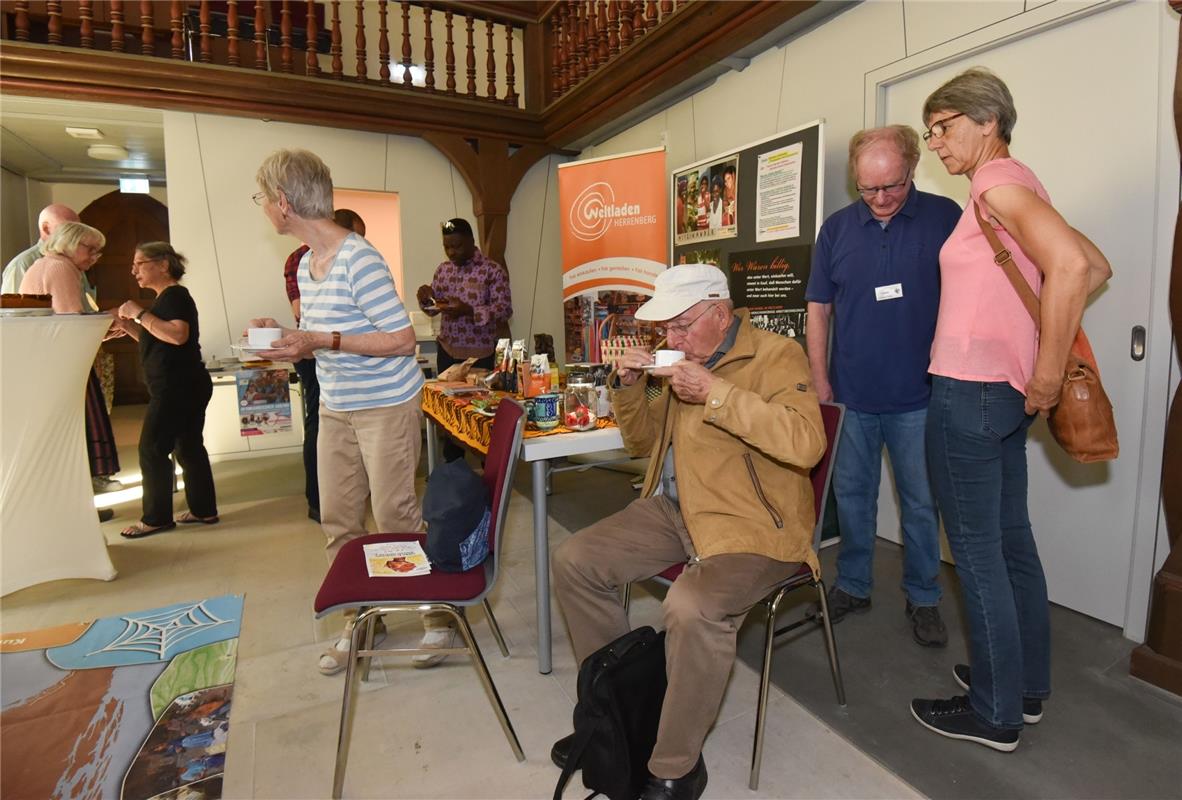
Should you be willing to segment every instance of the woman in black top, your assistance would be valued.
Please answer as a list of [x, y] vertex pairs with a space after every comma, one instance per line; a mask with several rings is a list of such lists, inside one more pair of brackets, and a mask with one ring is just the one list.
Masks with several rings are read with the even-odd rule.
[[[138, 244], [131, 270], [140, 287], [156, 291], [157, 297], [150, 312], [131, 299], [118, 308], [122, 329], [139, 342], [139, 350], [150, 398], [140, 437], [139, 456], [143, 482], [143, 514], [140, 522], [121, 531], [125, 538], [138, 538], [174, 528], [177, 522], [212, 524], [218, 522], [215, 491], [209, 459], [203, 441], [204, 415], [212, 394], [212, 383], [200, 356], [198, 312], [189, 291], [178, 283], [185, 271], [185, 260], [166, 241]], [[174, 452], [183, 472], [188, 510], [174, 520], [172, 498], [172, 467], [169, 456]]]

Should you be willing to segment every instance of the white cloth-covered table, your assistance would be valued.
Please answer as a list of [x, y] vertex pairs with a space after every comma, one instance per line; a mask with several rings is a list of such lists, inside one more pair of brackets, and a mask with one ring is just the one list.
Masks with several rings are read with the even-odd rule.
[[113, 579], [116, 574], [97, 520], [85, 443], [84, 408], [85, 387], [92, 363], [111, 318], [106, 315], [63, 315], [34, 317], [0, 317], [0, 594], [7, 594], [38, 583], [67, 578]]

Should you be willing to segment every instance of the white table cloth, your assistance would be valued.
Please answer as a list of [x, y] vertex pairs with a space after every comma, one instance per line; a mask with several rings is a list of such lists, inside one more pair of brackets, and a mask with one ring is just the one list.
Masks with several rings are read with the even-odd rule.
[[85, 387], [96, 352], [111, 321], [108, 315], [59, 315], [34, 317], [0, 317], [0, 596], [40, 583], [67, 578], [113, 579], [116, 575], [96, 516], [85, 442], [84, 411]]

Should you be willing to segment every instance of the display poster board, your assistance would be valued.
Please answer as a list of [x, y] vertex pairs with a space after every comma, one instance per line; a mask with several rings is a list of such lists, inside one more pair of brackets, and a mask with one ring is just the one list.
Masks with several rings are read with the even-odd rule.
[[748, 308], [754, 325], [791, 337], [804, 336], [807, 313], [805, 294], [813, 250], [822, 217], [823, 156], [823, 122], [817, 121], [672, 171], [670, 213], [673, 219], [672, 263], [713, 263], [727, 272], [734, 305]]
[[242, 369], [235, 374], [241, 436], [255, 436], [292, 430], [292, 414], [290, 398], [289, 373], [287, 368], [265, 369]]
[[646, 336], [633, 318], [634, 312], [652, 293], [655, 276], [665, 269], [668, 237], [668, 207], [664, 189], [666, 173], [664, 148], [561, 164], [558, 173], [561, 226], [563, 291], [566, 363], [601, 362], [605, 341]]

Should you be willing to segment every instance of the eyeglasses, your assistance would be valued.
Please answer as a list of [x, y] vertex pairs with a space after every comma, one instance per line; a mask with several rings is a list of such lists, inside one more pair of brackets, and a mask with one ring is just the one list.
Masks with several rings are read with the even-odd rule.
[[78, 247], [84, 248], [88, 251], [95, 256], [100, 256], [103, 251], [101, 247], [90, 243], [81, 243]]
[[164, 259], [159, 258], [153, 259], [133, 260], [132, 265], [135, 267], [144, 266], [142, 265], [158, 262]]
[[456, 229], [455, 223], [449, 220], [440, 223], [441, 231], [446, 234], [453, 233]]
[[687, 323], [679, 323], [675, 325], [657, 326], [656, 329], [658, 335], [665, 337], [672, 335], [683, 337], [687, 335], [694, 324], [715, 308], [718, 304], [710, 304], [692, 320]]
[[873, 198], [880, 192], [889, 195], [895, 194], [909, 186], [910, 180], [910, 170], [901, 182], [893, 184], [881, 186], [864, 188], [856, 187], [857, 191], [864, 199], [869, 200]]
[[266, 193], [262, 191], [252, 194], [251, 198], [255, 204], [261, 206], [266, 198]]
[[964, 113], [957, 113], [935, 123], [930, 126], [922, 135], [923, 140], [926, 142], [932, 138], [941, 139], [945, 135], [947, 128], [947, 123], [964, 115]]

